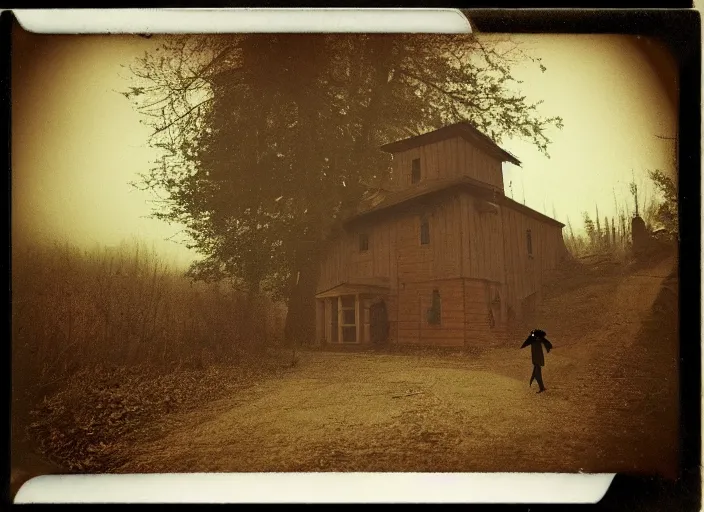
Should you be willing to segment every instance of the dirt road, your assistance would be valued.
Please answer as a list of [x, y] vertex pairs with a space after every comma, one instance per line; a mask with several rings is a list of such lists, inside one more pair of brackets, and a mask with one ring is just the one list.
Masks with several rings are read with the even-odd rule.
[[302, 352], [298, 365], [276, 380], [269, 380], [228, 399], [206, 404], [199, 410], [163, 423], [161, 438], [138, 445], [120, 472], [382, 471], [654, 471], [671, 476], [674, 466], [673, 450], [677, 439], [677, 333], [670, 330], [676, 325], [676, 278], [670, 278], [672, 259], [632, 275], [606, 278], [544, 300], [539, 322], [556, 348], [547, 356], [544, 376], [548, 392], [539, 395], [527, 385], [531, 370], [529, 350], [517, 350], [523, 340], [517, 339], [515, 348], [490, 350], [476, 358], [465, 355], [421, 356], [363, 353]]

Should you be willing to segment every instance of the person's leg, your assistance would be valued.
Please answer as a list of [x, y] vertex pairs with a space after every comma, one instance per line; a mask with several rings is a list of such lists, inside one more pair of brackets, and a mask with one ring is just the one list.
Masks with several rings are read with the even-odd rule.
[[536, 380], [539, 386], [539, 392], [544, 392], [545, 388], [542, 378], [542, 368], [538, 365], [536, 365]]
[[533, 368], [531, 376], [529, 383], [529, 387], [533, 386], [532, 385], [533, 380], [534, 381], [536, 373], [536, 365], [533, 365]]

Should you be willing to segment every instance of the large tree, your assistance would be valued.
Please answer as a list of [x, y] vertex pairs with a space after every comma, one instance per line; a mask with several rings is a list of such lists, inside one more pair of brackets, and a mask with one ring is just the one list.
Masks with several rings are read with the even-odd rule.
[[561, 119], [540, 117], [537, 106], [519, 93], [510, 66], [527, 57], [516, 45], [504, 40], [485, 40], [473, 35], [270, 35], [171, 36], [132, 66], [135, 83], [126, 93], [154, 130], [151, 143], [162, 150], [161, 158], [138, 184], [162, 195], [154, 216], [186, 226], [192, 245], [203, 257], [189, 272], [200, 279], [234, 278], [245, 285], [253, 298], [263, 288], [288, 302], [287, 339], [305, 340], [312, 335], [317, 266], [330, 234], [339, 228], [339, 220], [356, 207], [366, 190], [381, 186], [388, 175], [389, 157], [377, 148], [384, 143], [459, 121], [469, 121], [499, 143], [504, 137], [519, 137], [530, 141], [545, 153], [550, 142], [545, 129], [561, 125]]

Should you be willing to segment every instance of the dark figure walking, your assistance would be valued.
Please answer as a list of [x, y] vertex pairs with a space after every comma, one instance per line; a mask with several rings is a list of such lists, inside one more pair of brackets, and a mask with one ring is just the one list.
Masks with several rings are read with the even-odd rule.
[[528, 337], [521, 347], [521, 349], [531, 345], [532, 362], [534, 367], [529, 384], [530, 387], [535, 379], [539, 385], [539, 389], [538, 393], [542, 393], [546, 389], [543, 383], [542, 376], [542, 367], [545, 364], [542, 346], [544, 344], [548, 354], [552, 348], [552, 344], [545, 338], [546, 334], [544, 331], [537, 329], [533, 329]]

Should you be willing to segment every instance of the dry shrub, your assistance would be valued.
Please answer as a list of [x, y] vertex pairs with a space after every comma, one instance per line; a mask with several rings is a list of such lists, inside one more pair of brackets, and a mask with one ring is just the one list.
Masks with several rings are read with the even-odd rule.
[[[244, 294], [225, 284], [194, 283], [163, 263], [154, 253], [138, 243], [124, 243], [118, 247], [82, 251], [73, 246], [25, 244], [12, 247], [12, 319], [13, 419], [16, 429], [26, 422], [30, 409], [41, 403], [33, 422], [34, 433], [54, 447], [49, 452], [62, 452], [60, 437], [65, 435], [79, 452], [83, 441], [94, 450], [100, 445], [87, 429], [120, 435], [121, 430], [111, 430], [110, 421], [87, 419], [92, 414], [101, 419], [114, 406], [110, 417], [123, 428], [129, 428], [143, 410], [155, 415], [170, 401], [170, 407], [179, 402], [178, 393], [200, 394], [197, 380], [190, 386], [188, 373], [207, 370], [217, 363], [234, 363], [244, 376], [246, 367], [261, 365], [263, 349], [281, 339], [284, 310], [264, 297], [248, 303]], [[140, 394], [140, 385], [156, 393], [153, 400]], [[130, 406], [116, 406], [123, 391]], [[103, 386], [102, 380], [110, 378], [118, 387]], [[169, 395], [164, 394], [166, 383], [174, 381]], [[91, 467], [89, 456], [77, 466]]]

